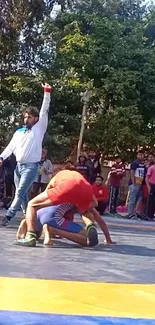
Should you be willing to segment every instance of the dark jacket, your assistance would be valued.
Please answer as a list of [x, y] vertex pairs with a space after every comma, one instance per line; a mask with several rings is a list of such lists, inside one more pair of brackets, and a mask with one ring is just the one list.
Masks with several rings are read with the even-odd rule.
[[5, 170], [5, 175], [7, 179], [11, 179], [12, 178], [13, 180], [14, 176], [14, 171], [16, 167], [16, 159], [14, 155], [13, 154], [5, 160], [3, 164], [3, 166]]
[[96, 178], [96, 176], [101, 174], [101, 165], [99, 160], [97, 157], [94, 159], [89, 158], [87, 161], [88, 165], [89, 164], [91, 171], [91, 177], [90, 182], [93, 184], [95, 182]]
[[79, 160], [75, 165], [75, 170], [79, 172], [81, 174], [89, 181], [90, 181], [91, 177], [91, 170], [89, 164], [88, 165], [86, 157], [85, 160], [82, 164], [80, 161], [80, 157], [79, 156]]

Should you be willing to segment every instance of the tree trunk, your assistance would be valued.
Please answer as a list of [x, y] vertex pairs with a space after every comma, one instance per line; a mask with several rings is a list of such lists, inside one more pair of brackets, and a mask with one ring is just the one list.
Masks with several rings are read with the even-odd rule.
[[77, 149], [77, 161], [80, 155], [82, 145], [83, 137], [85, 126], [86, 111], [87, 109], [87, 103], [84, 103], [82, 113], [81, 122], [81, 126], [79, 138]]
[[85, 129], [86, 116], [87, 110], [87, 106], [88, 106], [91, 94], [91, 91], [87, 90], [82, 94], [81, 100], [83, 101], [83, 105], [81, 121], [81, 126], [79, 138], [77, 149], [77, 162], [79, 157], [81, 150], [82, 144], [84, 131]]

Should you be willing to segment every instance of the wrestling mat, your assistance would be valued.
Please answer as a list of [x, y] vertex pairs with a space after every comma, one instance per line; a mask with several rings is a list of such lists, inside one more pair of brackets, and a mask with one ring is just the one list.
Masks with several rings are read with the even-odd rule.
[[52, 248], [46, 248], [41, 243], [35, 248], [18, 247], [12, 245], [15, 235], [19, 217], [6, 229], [0, 229], [0, 325], [52, 325], [110, 325], [114, 324], [121, 325], [155, 325], [155, 254], [154, 239], [155, 225], [151, 224], [144, 224], [134, 221], [126, 222], [123, 220], [115, 220], [107, 219], [110, 227], [112, 238], [117, 241], [117, 246], [105, 246], [103, 243], [104, 238], [99, 229], [99, 234], [100, 244], [95, 248], [82, 248], [77, 245], [66, 240], [55, 240]]

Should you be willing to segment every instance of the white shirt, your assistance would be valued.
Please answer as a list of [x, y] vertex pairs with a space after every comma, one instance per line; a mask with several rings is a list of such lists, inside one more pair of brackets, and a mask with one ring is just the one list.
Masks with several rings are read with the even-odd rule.
[[17, 162], [22, 163], [33, 163], [38, 162], [41, 160], [42, 148], [42, 144], [45, 132], [46, 132], [48, 123], [48, 114], [50, 102], [50, 93], [48, 92], [44, 92], [44, 96], [42, 106], [40, 111], [39, 118], [38, 122], [29, 130], [27, 130], [25, 126], [17, 130], [14, 134], [10, 142], [6, 148], [4, 150], [0, 156], [4, 160], [8, 158], [12, 153], [15, 155], [16, 159]]

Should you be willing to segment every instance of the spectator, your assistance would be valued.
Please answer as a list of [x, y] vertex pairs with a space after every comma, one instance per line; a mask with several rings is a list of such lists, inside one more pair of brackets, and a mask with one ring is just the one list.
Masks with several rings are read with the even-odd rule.
[[151, 166], [154, 165], [155, 161], [155, 155], [152, 153], [151, 153], [148, 155], [146, 167], [147, 169]]
[[104, 185], [103, 184], [103, 177], [101, 176], [97, 176], [95, 182], [96, 183], [92, 185], [93, 188], [93, 192], [98, 202], [98, 207], [96, 207], [96, 208], [102, 216], [103, 215], [108, 205], [109, 197], [109, 193], [108, 188]]
[[89, 153], [88, 157], [88, 161], [87, 159], [89, 166], [90, 164], [91, 172], [91, 176], [90, 181], [92, 185], [95, 182], [97, 175], [101, 174], [101, 165], [98, 157], [95, 151], [91, 150]]
[[42, 150], [42, 155], [41, 160], [39, 164], [39, 172], [36, 178], [34, 183], [33, 184], [32, 197], [34, 197], [38, 195], [40, 191], [43, 192], [46, 188], [46, 187], [50, 180], [49, 175], [53, 173], [53, 167], [51, 161], [46, 158], [47, 152], [47, 150], [45, 149]]
[[115, 159], [115, 162], [111, 169], [109, 175], [108, 173], [108, 178], [106, 184], [110, 186], [110, 192], [109, 205], [109, 209], [110, 213], [114, 214], [117, 213], [117, 207], [119, 199], [121, 181], [122, 179], [125, 175], [125, 167], [120, 157], [118, 155]]
[[137, 160], [136, 160], [132, 163], [131, 164], [131, 168], [129, 184], [129, 193], [128, 210], [128, 214], [130, 215], [135, 212], [134, 211], [137, 203], [139, 199], [141, 194], [142, 186], [144, 180], [146, 168], [144, 161], [144, 155], [142, 151], [139, 151], [137, 154]]
[[3, 201], [4, 203], [5, 189], [5, 173], [4, 166], [1, 166], [0, 169], [0, 208], [1, 208], [4, 206]]
[[14, 173], [16, 166], [16, 159], [14, 155], [12, 154], [11, 156], [4, 161], [3, 165], [5, 169], [5, 187], [6, 191], [5, 195], [8, 199], [8, 197], [12, 198], [14, 194], [14, 187], [15, 189], [14, 180]]
[[67, 160], [65, 164], [65, 169], [72, 170], [76, 169], [75, 168], [74, 165], [71, 160]]
[[148, 200], [147, 215], [149, 220], [152, 220], [154, 218], [155, 206], [155, 164], [154, 164], [150, 166], [147, 171], [146, 182], [148, 189], [148, 191], [149, 195]]
[[84, 154], [82, 154], [79, 156], [79, 160], [75, 165], [75, 170], [76, 170], [81, 174], [89, 181], [90, 181], [91, 177], [91, 170], [89, 164], [87, 163], [87, 159]]
[[[147, 212], [148, 196], [149, 196], [148, 189], [145, 178], [144, 176], [144, 180], [142, 184], [142, 200], [139, 200], [139, 204], [136, 204], [139, 206], [137, 207], [136, 208], [138, 212], [139, 210], [140, 214], [146, 214]], [[146, 170], [145, 171], [145, 176], [147, 172], [147, 170], [148, 170], [150, 166], [154, 165], [155, 161], [155, 157], [153, 153], [150, 153], [147, 158], [147, 162], [145, 161]]]
[[5, 216], [0, 220], [0, 227], [7, 227], [12, 219], [20, 208], [22, 206], [23, 213], [25, 213], [27, 207], [28, 201], [28, 192], [36, 177], [38, 169], [38, 162], [41, 158], [42, 144], [45, 133], [47, 129], [48, 121], [48, 114], [50, 102], [50, 93], [52, 90], [51, 86], [47, 84], [44, 85], [42, 85], [44, 89], [44, 97], [42, 105], [40, 112], [36, 108], [32, 107], [27, 107], [23, 112], [23, 117], [24, 123], [23, 127], [17, 129], [8, 145], [0, 155], [0, 166], [2, 166], [4, 161], [12, 154], [14, 154], [16, 158], [17, 164], [14, 175], [16, 190], [15, 195], [10, 207], [7, 211]]

